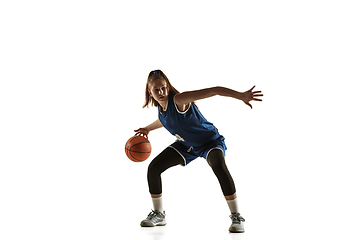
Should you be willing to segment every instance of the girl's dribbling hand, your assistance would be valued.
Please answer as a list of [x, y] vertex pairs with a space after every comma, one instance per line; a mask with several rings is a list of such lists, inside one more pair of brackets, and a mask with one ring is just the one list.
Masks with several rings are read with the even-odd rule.
[[134, 135], [138, 136], [142, 136], [146, 138], [148, 138], [149, 131], [145, 128], [140, 128], [136, 130], [133, 131], [137, 133]]

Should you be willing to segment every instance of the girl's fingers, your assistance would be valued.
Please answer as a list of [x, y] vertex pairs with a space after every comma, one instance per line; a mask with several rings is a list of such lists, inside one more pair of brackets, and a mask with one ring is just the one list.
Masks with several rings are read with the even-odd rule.
[[139, 130], [133, 130], [136, 132], [135, 135], [136, 136], [142, 136], [146, 138], [148, 138], [148, 133], [143, 133], [142, 134], [141, 129], [137, 129]]

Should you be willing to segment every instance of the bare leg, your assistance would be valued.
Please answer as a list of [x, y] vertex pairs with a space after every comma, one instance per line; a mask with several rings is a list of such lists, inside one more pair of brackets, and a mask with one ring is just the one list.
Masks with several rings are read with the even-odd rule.
[[153, 198], [157, 198], [162, 197], [162, 193], [160, 194], [151, 194], [152, 199]]
[[226, 200], [233, 200], [237, 198], [236, 192], [232, 195], [228, 196], [224, 196]]

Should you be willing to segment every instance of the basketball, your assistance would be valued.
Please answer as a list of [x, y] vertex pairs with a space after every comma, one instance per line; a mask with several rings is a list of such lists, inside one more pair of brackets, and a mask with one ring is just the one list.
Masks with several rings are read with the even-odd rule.
[[128, 158], [133, 161], [136, 162], [140, 162], [144, 161], [150, 156], [151, 152], [151, 145], [147, 138], [146, 138], [142, 136], [132, 136], [127, 142], [125, 146], [125, 152]]

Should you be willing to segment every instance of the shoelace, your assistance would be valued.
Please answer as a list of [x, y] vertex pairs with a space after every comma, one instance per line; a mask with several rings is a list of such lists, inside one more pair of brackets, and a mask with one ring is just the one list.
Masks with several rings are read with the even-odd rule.
[[147, 218], [148, 219], [150, 220], [151, 219], [155, 217], [157, 217], [162, 218], [163, 216], [164, 215], [160, 212], [152, 210], [151, 214], [150, 212]]
[[245, 222], [245, 219], [239, 214], [235, 214], [237, 215], [232, 214], [231, 216], [230, 214], [230, 218], [231, 218], [233, 222], [237, 222], [239, 223], [242, 222], [240, 221]]
[[147, 219], [151, 219], [156, 216], [157, 216], [157, 214], [153, 209], [151, 213], [149, 213], [149, 214], [147, 218]]

